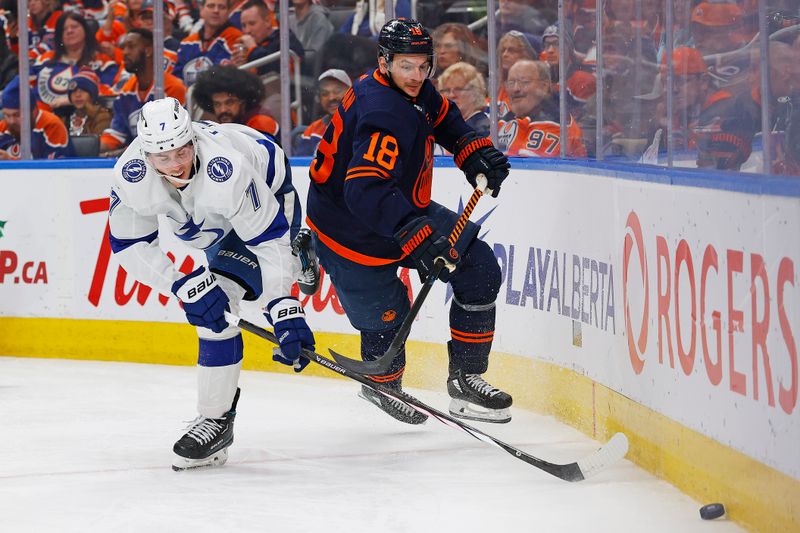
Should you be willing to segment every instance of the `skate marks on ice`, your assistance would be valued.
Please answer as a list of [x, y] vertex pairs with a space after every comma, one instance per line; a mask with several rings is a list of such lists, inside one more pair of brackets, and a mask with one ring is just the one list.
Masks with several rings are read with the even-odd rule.
[[[5, 531], [273, 531], [373, 533], [377, 529], [393, 532], [473, 532], [500, 529], [508, 532], [569, 531], [740, 532], [728, 521], [701, 522], [698, 504], [669, 485], [646, 474], [625, 460], [579, 484], [569, 484], [531, 468], [500, 452], [437, 423], [414, 427], [397, 422], [357, 397], [358, 383], [301, 376], [243, 371], [235, 434], [228, 462], [224, 467], [177, 473], [171, 470], [172, 446], [194, 414], [195, 372], [189, 367], [0, 357], [0, 405], [5, 416], [0, 467], [0, 513]], [[514, 420], [508, 426], [481, 424], [480, 428], [521, 449], [554, 462], [568, 462], [596, 450], [601, 444], [552, 419], [514, 408]], [[444, 408], [450, 399], [442, 392], [416, 391], [412, 392], [435, 407]]]

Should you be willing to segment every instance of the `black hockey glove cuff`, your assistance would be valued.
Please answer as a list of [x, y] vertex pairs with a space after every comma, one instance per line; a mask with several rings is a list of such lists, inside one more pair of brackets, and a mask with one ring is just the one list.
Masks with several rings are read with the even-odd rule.
[[[394, 234], [395, 239], [405, 253], [413, 259], [422, 278], [426, 280], [435, 267], [435, 260], [441, 257], [448, 265], [456, 266], [460, 259], [459, 254], [450, 244], [447, 238], [434, 227], [429, 218], [422, 216], [411, 221]], [[451, 272], [447, 269], [442, 269], [438, 277], [443, 281], [447, 281]]]
[[508, 159], [505, 155], [494, 147], [489, 138], [481, 137], [476, 132], [469, 132], [463, 136], [456, 142], [455, 151], [455, 163], [465, 174], [468, 181], [473, 187], [477, 187], [477, 177], [482, 174], [487, 178], [487, 187], [492, 191], [492, 197], [497, 197], [502, 183], [508, 175], [510, 166]]

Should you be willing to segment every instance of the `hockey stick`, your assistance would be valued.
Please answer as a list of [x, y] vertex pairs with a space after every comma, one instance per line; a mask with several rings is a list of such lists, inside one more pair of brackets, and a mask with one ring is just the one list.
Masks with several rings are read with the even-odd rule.
[[[442, 271], [447, 265], [443, 259], [437, 257], [433, 270], [426, 279], [411, 308], [401, 324], [392, 342], [385, 353], [373, 360], [363, 361], [349, 358], [330, 349], [329, 352], [336, 362], [351, 371], [364, 375], [379, 375], [387, 373], [393, 361], [402, 348], [410, 333], [411, 328], [429, 292]], [[487, 189], [487, 179], [481, 174], [476, 179], [477, 185], [456, 223], [448, 239], [450, 245], [454, 246], [464, 229], [479, 199], [486, 193], [491, 193], [491, 190]]]
[[[404, 392], [390, 389], [373, 381], [361, 374], [353, 372], [331, 360], [313, 351], [304, 349], [302, 356], [343, 376], [354, 380], [386, 396], [400, 401], [416, 410], [436, 419], [448, 426], [461, 430], [476, 439], [499, 448], [520, 460], [563, 480], [573, 482], [580, 481], [596, 474], [624, 457], [628, 449], [628, 442], [624, 433], [616, 433], [603, 447], [575, 462], [564, 464], [552, 463], [536, 457], [503, 442], [449, 415], [439, 411]], [[226, 318], [229, 323], [278, 345], [278, 341], [273, 333], [234, 315], [226, 312]]]

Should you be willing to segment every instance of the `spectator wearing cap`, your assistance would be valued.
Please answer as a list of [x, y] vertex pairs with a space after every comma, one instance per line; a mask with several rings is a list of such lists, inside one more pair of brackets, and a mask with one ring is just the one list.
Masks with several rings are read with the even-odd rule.
[[[725, 170], [738, 170], [751, 154], [753, 138], [759, 127], [757, 107], [744, 95], [738, 95], [726, 89], [716, 90], [708, 73], [708, 66], [699, 50], [688, 47], [678, 47], [673, 52], [672, 60], [673, 76], [673, 117], [666, 117], [666, 102], [662, 101], [657, 108], [660, 125], [665, 131], [667, 121], [672, 120], [673, 143], [679, 159], [685, 154], [694, 158], [698, 167]], [[664, 134], [661, 138], [661, 152], [666, 150], [668, 140]], [[666, 57], [662, 64], [662, 79], [666, 80]], [[655, 132], [650, 133], [655, 138]]]
[[222, 123], [236, 123], [245, 125], [269, 136], [274, 140], [279, 140], [279, 124], [260, 106], [265, 96], [264, 88], [257, 75], [230, 65], [214, 65], [199, 75], [193, 90], [193, 97], [203, 110], [213, 115], [213, 120]]
[[538, 58], [538, 52], [534, 49], [528, 36], [516, 30], [512, 30], [503, 35], [498, 42], [497, 51], [498, 56], [499, 84], [497, 99], [499, 117], [509, 113], [509, 103], [508, 94], [505, 82], [511, 66], [520, 60], [534, 60]]
[[[507, 154], [513, 156], [560, 157], [560, 135], [559, 112], [552, 91], [549, 65], [541, 61], [519, 60], [510, 68], [507, 83], [509, 98], [510, 111], [499, 123], [499, 143]], [[570, 115], [567, 131], [567, 155], [573, 157], [586, 157], [586, 149], [582, 141], [582, 129]]]
[[[136, 135], [136, 127], [140, 110], [144, 103], [153, 99], [154, 74], [153, 69], [153, 33], [140, 27], [129, 31], [122, 40], [121, 47], [124, 59], [123, 67], [131, 75], [125, 82], [113, 104], [113, 116], [111, 125], [101, 134], [100, 155], [111, 156], [124, 149]], [[164, 95], [173, 97], [183, 104], [186, 97], [186, 87], [174, 74], [164, 73]]]
[[[31, 114], [31, 151], [34, 159], [51, 159], [70, 156], [71, 151], [69, 147], [67, 130], [63, 123], [56, 115], [51, 112], [37, 108], [35, 95], [32, 90], [30, 94]], [[20, 146], [22, 117], [20, 101], [20, 80], [17, 75], [3, 90], [1, 103], [3, 118], [0, 122], [0, 160], [20, 159]]]
[[347, 91], [352, 86], [352, 82], [345, 71], [338, 69], [329, 69], [321, 74], [318, 79], [318, 95], [320, 107], [324, 114], [309, 125], [295, 141], [293, 147], [293, 155], [300, 156], [310, 156], [314, 154], [318, 145]]
[[432, 34], [436, 56], [436, 77], [440, 76], [447, 68], [458, 62], [465, 62], [474, 66], [483, 73], [487, 72], [486, 43], [474, 33], [466, 25], [458, 23], [446, 23], [437, 27]]
[[438, 79], [438, 87], [440, 94], [455, 103], [466, 123], [477, 133], [482, 136], [489, 136], [490, 122], [486, 109], [487, 90], [483, 76], [474, 66], [465, 62], [458, 62], [449, 66]]
[[328, 17], [328, 12], [326, 8], [310, 0], [291, 0], [295, 11], [289, 15], [289, 21], [290, 29], [297, 37], [304, 49], [305, 55], [304, 61], [313, 65], [328, 38], [333, 34], [334, 28]]
[[[278, 25], [273, 12], [262, 0], [249, 0], [242, 8], [241, 21], [244, 34], [237, 39], [237, 50], [231, 60], [235, 65], [239, 66], [271, 54], [280, 50], [279, 33], [276, 29]], [[289, 34], [290, 49], [303, 59], [304, 55], [303, 46], [290, 29]], [[258, 68], [258, 74], [280, 71], [280, 61], [275, 61]]]
[[713, 2], [708, 1], [700, 3], [693, 8], [691, 14], [691, 35], [694, 45], [704, 56], [736, 50], [744, 45], [747, 40], [743, 33], [743, 13], [740, 7], [734, 2]]
[[99, 81], [96, 75], [91, 70], [83, 68], [71, 78], [68, 92], [69, 100], [74, 109], [68, 118], [66, 124], [70, 136], [77, 135], [100, 135], [111, 124], [112, 114], [108, 108], [98, 103]]
[[187, 87], [193, 84], [198, 74], [215, 64], [221, 64], [230, 61], [242, 32], [231, 23], [228, 18], [230, 10], [229, 0], [201, 0], [199, 15], [202, 22], [202, 27], [182, 40], [178, 50], [178, 59], [173, 72], [175, 76], [181, 78]]

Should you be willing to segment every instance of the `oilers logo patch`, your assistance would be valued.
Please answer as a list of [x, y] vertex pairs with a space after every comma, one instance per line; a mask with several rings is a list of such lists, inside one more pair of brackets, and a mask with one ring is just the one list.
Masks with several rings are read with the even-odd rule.
[[207, 166], [206, 170], [209, 177], [214, 181], [219, 182], [223, 182], [227, 180], [232, 176], [233, 168], [231, 161], [224, 157], [216, 157], [211, 159]]
[[127, 181], [131, 183], [135, 183], [142, 180], [146, 173], [146, 166], [144, 160], [140, 159], [132, 159], [126, 163], [122, 168], [122, 177]]

